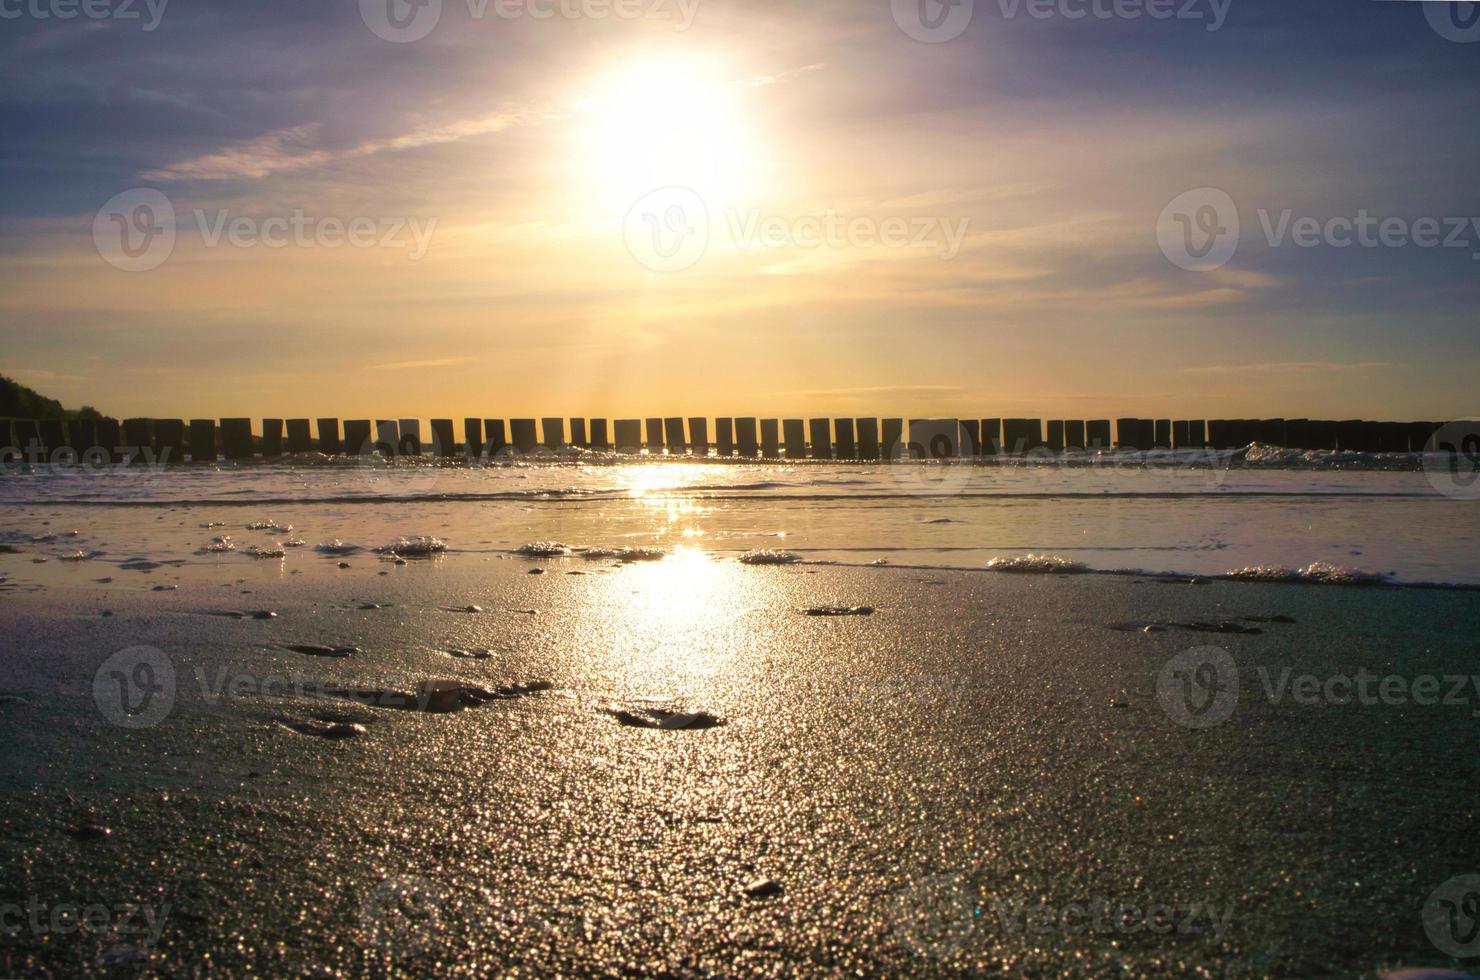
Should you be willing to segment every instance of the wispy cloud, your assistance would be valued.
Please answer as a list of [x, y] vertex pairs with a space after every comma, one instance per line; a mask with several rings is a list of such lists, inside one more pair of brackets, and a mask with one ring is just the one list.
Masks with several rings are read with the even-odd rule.
[[498, 132], [516, 124], [559, 118], [549, 113], [506, 112], [420, 126], [400, 135], [367, 140], [344, 149], [334, 150], [311, 145], [321, 129], [317, 123], [276, 130], [248, 140], [231, 144], [217, 151], [166, 165], [143, 173], [141, 178], [152, 181], [259, 179], [274, 174], [324, 165], [335, 161], [458, 141]]
[[468, 362], [472, 358], [464, 357], [447, 358], [394, 362], [366, 366], [366, 370], [405, 370], [452, 366]]

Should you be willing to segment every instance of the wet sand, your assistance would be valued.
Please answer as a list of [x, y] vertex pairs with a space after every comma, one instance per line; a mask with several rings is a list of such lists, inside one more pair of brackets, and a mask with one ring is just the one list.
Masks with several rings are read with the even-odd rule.
[[[1465, 704], [1273, 704], [1263, 685], [1284, 666], [1298, 674], [1470, 675], [1480, 594], [1458, 592], [798, 565], [757, 567], [693, 554], [642, 563], [465, 555], [395, 563], [364, 555], [302, 562], [303, 575], [246, 563], [172, 574], [177, 590], [153, 592], [146, 576], [17, 590], [3, 597], [7, 669], [0, 714], [7, 761], [0, 783], [0, 856], [7, 904], [105, 906], [115, 917], [108, 929], [65, 930], [41, 914], [0, 939], [6, 975], [72, 975], [110, 965], [123, 975], [581, 972], [693, 975], [951, 975], [955, 973], [1354, 976], [1397, 965], [1461, 965], [1430, 941], [1422, 916], [1435, 887], [1476, 869], [1474, 688]], [[1237, 697], [1225, 722], [1197, 729], [1173, 720], [1163, 679], [1170, 658], [1206, 645], [1222, 648], [1237, 666]], [[715, 725], [625, 725], [614, 711], [651, 719], [705, 713]], [[872, 615], [808, 616], [813, 607], [863, 607]], [[289, 647], [357, 648], [326, 657]]]

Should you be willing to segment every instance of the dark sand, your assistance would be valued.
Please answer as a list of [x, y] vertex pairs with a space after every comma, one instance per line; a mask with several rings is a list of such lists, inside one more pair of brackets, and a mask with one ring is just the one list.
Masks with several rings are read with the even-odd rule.
[[[139, 913], [114, 933], [38, 928], [14, 914], [0, 943], [0, 973], [19, 976], [97, 972], [107, 963], [120, 975], [614, 973], [693, 975], [1104, 975], [1361, 976], [1391, 965], [1459, 965], [1430, 943], [1421, 921], [1426, 898], [1447, 878], [1480, 870], [1475, 811], [1477, 693], [1463, 705], [1302, 705], [1266, 699], [1255, 667], [1319, 673], [1473, 674], [1480, 593], [1154, 581], [1112, 576], [1037, 576], [804, 566], [752, 567], [697, 558], [615, 567], [610, 562], [453, 558], [393, 566], [361, 554], [350, 565], [232, 587], [225, 572], [169, 592], [55, 587], [3, 596], [6, 674], [0, 714], [6, 761], [0, 786], [0, 903], [147, 905], [162, 920], [151, 948]], [[1225, 648], [1240, 667], [1240, 697], [1229, 721], [1204, 731], [1173, 723], [1157, 699], [1156, 676], [1171, 655], [1205, 644]], [[158, 725], [133, 731], [107, 722], [93, 692], [93, 677], [109, 654], [138, 643], [163, 650], [178, 681], [174, 708]], [[429, 713], [284, 694], [285, 682], [408, 689], [436, 677], [489, 689], [543, 679], [554, 686], [450, 713]], [[728, 722], [699, 731], [623, 726], [603, 708], [704, 710]], [[1214, 621], [1278, 615], [1257, 634], [1141, 633], [1107, 628], [1132, 621]], [[205, 699], [199, 677], [255, 687], [272, 674], [274, 691]], [[346, 727], [324, 738], [277, 724], [277, 716]], [[283, 644], [361, 647], [347, 658], [304, 655]], [[869, 616], [808, 617], [818, 605], [876, 607]], [[1130, 929], [1095, 904], [1135, 907]], [[1174, 927], [1167, 933], [1144, 928], [1153, 907]], [[270, 621], [202, 614], [276, 610]]]

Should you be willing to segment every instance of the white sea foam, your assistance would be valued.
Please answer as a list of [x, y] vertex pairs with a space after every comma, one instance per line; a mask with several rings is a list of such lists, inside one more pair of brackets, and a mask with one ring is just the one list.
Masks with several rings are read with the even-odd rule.
[[199, 549], [199, 553], [223, 553], [235, 550], [235, 544], [230, 537], [223, 535], [214, 538], [210, 544], [206, 545]]
[[657, 548], [626, 547], [624, 548], [590, 548], [582, 550], [582, 556], [590, 560], [614, 560], [626, 562], [659, 561], [667, 557], [667, 551]]
[[547, 541], [526, 544], [517, 549], [517, 553], [525, 557], [546, 558], [562, 557], [572, 554], [572, 549], [568, 546], [559, 542]]
[[352, 554], [361, 550], [358, 545], [347, 544], [336, 538], [329, 542], [317, 544], [314, 550], [320, 553], [332, 555], [345, 555]]
[[447, 544], [440, 539], [433, 536], [423, 536], [407, 537], [403, 536], [390, 544], [375, 550], [381, 554], [402, 556], [423, 557], [442, 552], [447, 549]]
[[1389, 581], [1388, 577], [1375, 572], [1349, 568], [1325, 562], [1315, 562], [1297, 569], [1268, 565], [1253, 566], [1229, 571], [1227, 577], [1240, 580], [1282, 583], [1309, 583], [1343, 585], [1365, 585], [1382, 584]]
[[1087, 565], [1057, 555], [1045, 554], [1028, 554], [993, 558], [986, 565], [987, 570], [992, 571], [1023, 574], [1084, 573], [1091, 570]]
[[766, 565], [789, 564], [803, 561], [801, 556], [791, 552], [773, 549], [758, 549], [747, 552], [740, 556], [739, 561], [746, 564], [755, 565]]
[[244, 553], [252, 558], [265, 559], [282, 558], [286, 556], [286, 551], [280, 547], [274, 547], [266, 548], [253, 545], [247, 548]]
[[293, 531], [293, 525], [282, 526], [271, 520], [266, 521], [258, 521], [247, 524], [245, 529], [254, 530], [273, 531], [283, 533], [287, 533]]

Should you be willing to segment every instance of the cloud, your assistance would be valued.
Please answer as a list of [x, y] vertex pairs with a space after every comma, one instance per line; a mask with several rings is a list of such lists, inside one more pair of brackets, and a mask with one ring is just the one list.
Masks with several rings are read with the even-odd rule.
[[1202, 365], [1180, 369], [1180, 373], [1192, 375], [1230, 375], [1242, 372], [1252, 372], [1307, 375], [1316, 374], [1340, 374], [1384, 370], [1393, 366], [1390, 362], [1382, 361], [1343, 362], [1325, 361], [1287, 361], [1283, 362], [1261, 362], [1236, 364]]
[[239, 178], [261, 178], [277, 172], [296, 170], [328, 162], [333, 157], [327, 151], [307, 148], [304, 144], [319, 132], [320, 124], [314, 123], [270, 132], [246, 141], [230, 144], [218, 151], [175, 163], [143, 173], [141, 178], [152, 181], [199, 180], [215, 180]]
[[446, 358], [395, 362], [391, 362], [367, 366], [366, 370], [405, 370], [452, 366], [468, 362], [472, 358], [464, 357]]

